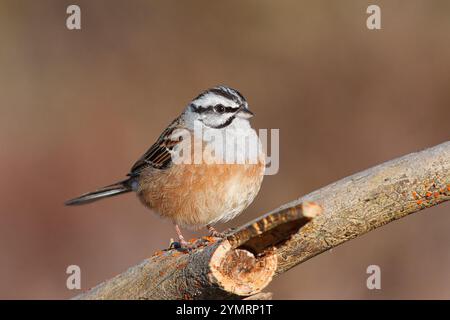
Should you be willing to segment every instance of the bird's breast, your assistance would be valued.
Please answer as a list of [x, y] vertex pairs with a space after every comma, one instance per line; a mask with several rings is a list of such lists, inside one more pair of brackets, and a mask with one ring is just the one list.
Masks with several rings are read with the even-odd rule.
[[262, 182], [264, 171], [264, 162], [260, 161], [255, 164], [176, 164], [165, 170], [145, 170], [141, 175], [137, 194], [141, 201], [147, 206], [153, 209], [162, 216], [170, 219], [182, 226], [195, 229], [220, 221], [228, 221], [240, 213], [252, 202], [259, 190]]

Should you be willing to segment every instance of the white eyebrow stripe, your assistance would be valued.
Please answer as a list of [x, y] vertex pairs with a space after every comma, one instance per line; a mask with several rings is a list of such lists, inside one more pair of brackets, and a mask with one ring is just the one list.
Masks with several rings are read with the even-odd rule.
[[217, 95], [213, 93], [208, 93], [203, 96], [197, 99], [192, 102], [194, 104], [198, 107], [202, 107], [206, 108], [206, 107], [219, 104], [223, 104], [225, 107], [230, 106], [234, 108], [239, 108], [238, 104], [234, 101], [229, 99], [222, 96]]

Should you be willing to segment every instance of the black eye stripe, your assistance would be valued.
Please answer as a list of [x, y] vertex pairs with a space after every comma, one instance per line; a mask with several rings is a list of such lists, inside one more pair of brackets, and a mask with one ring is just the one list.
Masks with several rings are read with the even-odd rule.
[[226, 113], [232, 113], [236, 112], [239, 108], [227, 107], [223, 106], [225, 114]]
[[[207, 112], [214, 112], [214, 107], [216, 106], [201, 107], [203, 106], [197, 106], [193, 104], [191, 104], [191, 108], [193, 112], [201, 114]], [[240, 107], [227, 107], [223, 106], [224, 108], [224, 113], [232, 113], [236, 112], [239, 108]]]
[[207, 110], [207, 109], [200, 106], [197, 106], [193, 104], [191, 104], [191, 108], [193, 112], [201, 114], [202, 113], [206, 112]]

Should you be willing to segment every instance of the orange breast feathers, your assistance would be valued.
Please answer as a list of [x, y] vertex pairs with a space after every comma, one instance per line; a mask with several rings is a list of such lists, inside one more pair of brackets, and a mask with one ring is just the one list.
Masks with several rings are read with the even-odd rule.
[[[192, 229], [197, 229], [221, 221], [227, 221], [233, 218], [243, 211], [255, 198], [260, 188], [263, 179], [265, 166], [264, 159], [261, 153], [257, 163], [231, 164], [217, 164], [209, 159], [198, 164], [187, 163], [175, 164], [164, 170], [149, 168], [144, 169], [140, 176], [137, 194], [142, 203], [163, 217], [168, 218], [178, 225]], [[212, 156], [209, 152], [207, 156]]]

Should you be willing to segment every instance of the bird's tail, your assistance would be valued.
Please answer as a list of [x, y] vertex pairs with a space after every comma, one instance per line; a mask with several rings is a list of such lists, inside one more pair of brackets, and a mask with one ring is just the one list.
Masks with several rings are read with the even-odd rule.
[[65, 204], [69, 206], [74, 205], [81, 205], [85, 204], [105, 198], [114, 196], [132, 191], [131, 178], [116, 183], [111, 185], [106, 186], [95, 191], [84, 194], [76, 198], [66, 201]]

